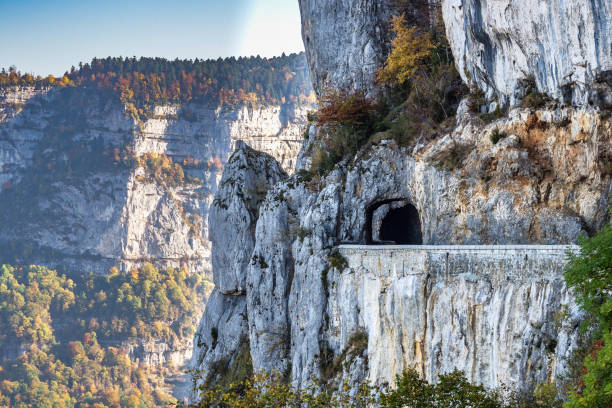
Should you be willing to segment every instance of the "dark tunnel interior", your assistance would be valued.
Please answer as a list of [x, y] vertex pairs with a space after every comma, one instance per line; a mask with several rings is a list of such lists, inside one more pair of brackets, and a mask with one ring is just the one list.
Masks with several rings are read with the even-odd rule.
[[393, 243], [397, 245], [423, 245], [423, 237], [421, 231], [421, 223], [418, 210], [413, 205], [408, 203], [402, 207], [390, 209], [383, 219], [380, 228], [378, 235], [379, 241], [374, 241], [372, 231], [373, 227], [372, 223], [373, 219], [373, 213], [383, 205], [393, 203], [401, 200], [386, 200], [375, 204], [369, 208], [367, 213], [366, 234], [366, 245], [389, 244]]
[[417, 209], [410, 203], [405, 206], [390, 210], [383, 220], [380, 229], [379, 237], [382, 242], [393, 242], [398, 245], [420, 245], [423, 243], [419, 215]]

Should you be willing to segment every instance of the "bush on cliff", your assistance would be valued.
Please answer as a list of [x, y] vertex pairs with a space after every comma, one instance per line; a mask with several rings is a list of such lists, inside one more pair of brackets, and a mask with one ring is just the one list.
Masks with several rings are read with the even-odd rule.
[[[441, 15], [434, 19], [434, 24], [426, 28], [417, 25], [406, 14], [393, 18], [391, 22], [393, 32], [395, 36], [390, 53], [385, 64], [378, 72], [377, 79], [380, 84], [386, 87], [386, 103], [394, 107], [385, 120], [387, 127], [392, 130], [392, 135], [400, 145], [410, 145], [419, 137], [431, 138], [437, 133], [448, 130], [452, 123], [458, 105], [461, 99], [468, 91], [455, 68], [454, 61], [444, 30]], [[398, 139], [398, 134], [404, 137]]]
[[612, 224], [608, 224], [595, 236], [591, 238], [582, 238], [579, 243], [581, 253], [570, 255], [570, 262], [566, 271], [565, 278], [568, 286], [572, 288], [577, 296], [579, 303], [588, 316], [584, 327], [591, 333], [592, 341], [586, 350], [581, 375], [565, 406], [567, 408], [608, 407], [612, 406], [612, 257]]
[[322, 175], [328, 172], [340, 161], [344, 158], [354, 156], [376, 129], [376, 125], [383, 116], [384, 105], [377, 102], [360, 91], [349, 92], [344, 90], [334, 90], [328, 89], [323, 92], [320, 99], [320, 109], [312, 115], [326, 136], [314, 152], [311, 170], [313, 174]]
[[404, 15], [393, 18], [391, 24], [395, 36], [388, 59], [377, 75], [377, 79], [383, 90], [376, 101], [360, 91], [326, 90], [321, 97], [319, 111], [312, 115], [322, 130], [323, 137], [313, 153], [312, 174], [323, 175], [331, 170], [341, 160], [354, 157], [361, 148], [384, 139], [393, 139], [401, 146], [411, 146], [419, 137], [430, 138], [450, 128], [458, 105], [463, 95], [467, 94], [467, 90], [455, 68], [452, 54], [441, 23], [425, 28], [413, 25], [413, 20]]

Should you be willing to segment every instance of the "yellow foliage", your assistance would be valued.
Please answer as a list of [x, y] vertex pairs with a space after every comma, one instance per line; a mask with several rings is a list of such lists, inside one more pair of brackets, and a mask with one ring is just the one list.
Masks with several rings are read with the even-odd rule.
[[428, 35], [423, 35], [416, 26], [410, 27], [406, 27], [404, 16], [396, 16], [392, 18], [392, 29], [395, 35], [392, 45], [392, 50], [383, 68], [378, 72], [377, 78], [380, 83], [400, 85], [412, 78], [417, 71], [420, 65], [429, 57], [431, 52], [435, 47]]
[[112, 279], [119, 275], [119, 271], [117, 267], [115, 266], [114, 266], [109, 269], [108, 279]]

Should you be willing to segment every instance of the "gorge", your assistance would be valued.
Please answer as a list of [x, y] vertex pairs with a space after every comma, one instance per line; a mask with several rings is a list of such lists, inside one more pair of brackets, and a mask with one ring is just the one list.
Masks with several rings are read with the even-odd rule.
[[[212, 285], [208, 215], [225, 163], [237, 144], [246, 143], [275, 157], [287, 171], [291, 171], [303, 142], [303, 130], [309, 105], [303, 102], [261, 102], [249, 104], [217, 104], [209, 98], [193, 98], [188, 101], [160, 100], [138, 111], [137, 104], [123, 99], [105, 83], [95, 84], [8, 86], [0, 89], [0, 220], [0, 253], [3, 263], [18, 265], [42, 265], [69, 276], [106, 275], [114, 268], [125, 274], [149, 264], [161, 270], [167, 268], [184, 269], [208, 282], [200, 302], [205, 301]], [[155, 337], [135, 339], [120, 335], [105, 339], [104, 346], [122, 347], [134, 363], [161, 370], [167, 367], [178, 382], [174, 395], [181, 397], [189, 387], [189, 377], [185, 374], [193, 349], [193, 330], [187, 330], [175, 341]], [[283, 82], [295, 79], [282, 98], [290, 99], [294, 88], [306, 95], [311, 92], [307, 73], [304, 56], [295, 54], [273, 62], [289, 70], [290, 75], [280, 74]], [[6, 364], [23, 353], [30, 345], [10, 343], [0, 354], [0, 359]], [[189, 322], [165, 321], [169, 327], [196, 326], [205, 305], [200, 303], [195, 316], [188, 316]], [[60, 342], [79, 339], [57, 337]], [[253, 61], [266, 67], [266, 60]]]
[[[612, 188], [612, 0], [291, 0], [299, 6], [304, 52], [276, 57], [233, 57], [204, 60], [122, 57], [95, 58], [59, 76], [35, 77], [11, 67], [0, 74], [0, 407], [164, 407], [173, 402], [203, 408], [202, 391], [245, 397], [243, 381], [263, 372], [287, 389], [340, 395], [346, 386], [352, 404], [361, 385], [372, 384], [376, 393], [394, 389], [397, 376], [410, 371], [431, 385], [457, 370], [482, 391], [531, 397], [541, 385], [564, 400], [584, 360], [579, 353], [595, 355], [603, 346], [586, 351], [584, 322], [592, 319], [563, 274], [585, 241], [610, 227]], [[608, 298], [610, 290], [597, 288], [597, 297]]]

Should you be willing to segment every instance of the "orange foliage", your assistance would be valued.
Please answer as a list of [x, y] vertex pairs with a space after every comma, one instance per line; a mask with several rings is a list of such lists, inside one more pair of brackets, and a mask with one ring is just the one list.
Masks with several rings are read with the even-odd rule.
[[323, 91], [321, 96], [320, 103], [321, 107], [315, 114], [317, 121], [323, 125], [328, 124], [333, 126], [338, 125], [355, 125], [360, 126], [367, 122], [372, 115], [380, 107], [373, 99], [368, 97], [361, 91], [349, 92], [345, 90], [328, 90]]

